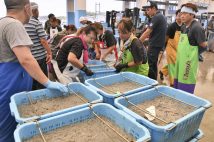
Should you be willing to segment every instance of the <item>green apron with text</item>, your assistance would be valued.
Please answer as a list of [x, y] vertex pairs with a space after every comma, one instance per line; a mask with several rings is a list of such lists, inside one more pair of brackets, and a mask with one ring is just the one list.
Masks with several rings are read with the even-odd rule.
[[175, 68], [175, 74], [174, 87], [178, 89], [183, 90], [187, 92], [194, 93], [194, 89], [195, 87], [197, 74], [198, 64], [198, 46], [191, 46], [188, 39], [188, 35], [186, 34], [181, 34], [180, 39], [178, 44], [178, 48], [176, 61]]

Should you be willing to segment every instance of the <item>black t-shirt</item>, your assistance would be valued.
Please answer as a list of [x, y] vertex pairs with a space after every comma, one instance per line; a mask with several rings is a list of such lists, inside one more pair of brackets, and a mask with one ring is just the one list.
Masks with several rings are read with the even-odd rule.
[[167, 35], [170, 39], [174, 39], [175, 32], [177, 31], [181, 31], [181, 26], [179, 26], [175, 21], [174, 23], [170, 24], [168, 28], [167, 29]]
[[103, 35], [100, 35], [98, 40], [104, 42], [104, 45], [108, 47], [110, 47], [114, 45], [116, 45], [117, 42], [115, 38], [113, 33], [111, 31], [107, 30], [106, 30]]
[[70, 52], [71, 52], [76, 55], [78, 59], [80, 59], [82, 55], [82, 51], [84, 50], [84, 47], [82, 42], [80, 38], [76, 37], [77, 38], [72, 38], [66, 41], [63, 45], [59, 51], [57, 56], [56, 59], [56, 60], [58, 64], [58, 66], [61, 72], [63, 72], [63, 71], [67, 65], [68, 63], [68, 59], [67, 59]]
[[152, 31], [150, 34], [149, 43], [150, 48], [151, 47], [154, 47], [163, 48], [165, 44], [166, 33], [167, 27], [167, 23], [165, 17], [159, 12], [154, 16], [153, 16], [150, 23], [148, 28], [153, 30]]
[[128, 47], [128, 51], [129, 49], [133, 57], [135, 63], [137, 63], [142, 62], [143, 64], [147, 63], [147, 53], [145, 48], [142, 42], [138, 39], [134, 39], [131, 44], [129, 48]]
[[188, 38], [190, 43], [190, 45], [195, 46], [199, 46], [199, 44], [206, 41], [205, 36], [205, 32], [201, 24], [198, 22], [194, 20], [188, 28], [187, 29], [185, 25], [182, 26], [181, 31], [182, 33], [186, 33], [188, 34]]

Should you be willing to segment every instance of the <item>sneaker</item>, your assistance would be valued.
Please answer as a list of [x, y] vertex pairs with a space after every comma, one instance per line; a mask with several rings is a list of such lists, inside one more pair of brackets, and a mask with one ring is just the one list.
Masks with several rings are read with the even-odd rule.
[[202, 62], [204, 61], [204, 59], [202, 55], [199, 55], [199, 61]]
[[159, 72], [161, 82], [162, 81], [164, 80], [163, 74], [160, 70]]

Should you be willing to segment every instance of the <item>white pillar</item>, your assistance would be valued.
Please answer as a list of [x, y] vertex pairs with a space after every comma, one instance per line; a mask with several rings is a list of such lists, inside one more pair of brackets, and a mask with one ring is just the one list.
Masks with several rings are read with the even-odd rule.
[[79, 18], [82, 16], [86, 16], [86, 0], [74, 0], [74, 4], [75, 18], [75, 23], [76, 27], [80, 27]]
[[74, 8], [74, 0], [67, 0], [67, 4], [66, 2], [67, 6], [67, 23], [70, 24], [75, 24], [75, 20], [73, 19], [75, 19]]

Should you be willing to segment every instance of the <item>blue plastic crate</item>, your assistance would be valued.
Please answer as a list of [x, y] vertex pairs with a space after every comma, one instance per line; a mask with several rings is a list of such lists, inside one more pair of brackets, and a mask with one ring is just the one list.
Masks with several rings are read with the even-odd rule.
[[[115, 68], [106, 66], [101, 66], [103, 67], [94, 67], [96, 68], [92, 67], [88, 68], [94, 72], [101, 71], [109, 71], [107, 70], [111, 71], [115, 71]], [[83, 71], [82, 74], [84, 73], [85, 74]]]
[[[10, 106], [11, 113], [15, 118], [18, 123], [22, 123], [33, 120], [34, 119], [43, 119], [58, 115], [64, 113], [78, 109], [85, 107], [86, 107], [90, 104], [88, 103], [84, 103], [86, 104], [79, 105], [61, 110], [46, 114], [39, 116], [35, 116], [27, 118], [21, 117], [21, 116], [18, 110], [18, 106], [24, 104], [29, 104], [30, 102], [28, 96], [30, 96], [32, 100], [33, 101], [46, 99], [55, 97], [62, 96], [61, 92], [53, 90], [43, 89], [41, 90], [34, 91], [28, 92], [23, 92], [16, 94], [11, 97], [11, 101]], [[70, 89], [74, 91], [75, 93], [79, 93], [85, 98], [89, 100], [89, 102], [94, 103], [99, 102], [103, 102], [103, 100], [102, 96], [90, 90], [88, 87], [81, 83], [72, 83], [68, 85]]]
[[87, 64], [86, 65], [88, 68], [93, 69], [102, 68], [106, 68], [106, 63], [102, 62], [104, 61], [96, 60], [89, 60]]
[[[141, 92], [125, 97], [127, 98], [122, 97], [115, 99], [115, 106], [120, 109], [124, 111], [133, 117], [140, 123], [148, 128], [150, 131], [152, 139], [152, 142], [183, 142], [187, 140], [196, 134], [202, 119], [205, 111], [207, 108], [211, 107], [211, 103], [208, 101], [198, 97], [192, 94], [179, 90], [170, 87], [160, 86], [159, 86], [154, 88]], [[131, 102], [135, 104], [138, 104], [147, 101], [147, 100], [151, 100], [160, 95], [160, 93], [164, 95], [169, 96], [194, 106], [196, 107], [196, 110], [179, 119], [173, 123], [166, 124], [165, 126], [159, 126], [151, 122], [134, 112], [127, 108], [128, 104], [127, 99]]]
[[145, 90], [152, 88], [153, 86], [158, 84], [158, 82], [149, 78], [145, 76], [130, 72], [123, 72], [118, 74], [117, 74], [96, 79], [97, 80], [91, 79], [90, 79], [86, 81], [85, 82], [86, 85], [90, 86], [92, 90], [94, 90], [98, 91], [98, 93], [102, 95], [105, 103], [110, 103], [108, 104], [114, 105], [114, 99], [122, 95], [120, 94], [115, 93], [110, 94], [100, 89], [98, 89], [103, 87], [101, 85], [105, 86], [106, 85], [110, 85], [116, 83], [118, 83], [126, 81], [132, 81], [140, 84], [144, 86], [128, 91], [129, 92], [123, 92], [123, 95], [128, 95]]
[[[114, 70], [114, 68], [112, 67], [108, 67], [110, 66], [106, 63], [102, 61], [98, 60], [89, 60], [88, 64], [85, 65], [91, 70], [94, 71], [99, 71], [110, 70]], [[83, 71], [82, 74], [84, 74]]]
[[[136, 122], [137, 121], [122, 111], [117, 109], [110, 105], [101, 103], [99, 104], [92, 105], [93, 110], [97, 115], [106, 117], [116, 124], [118, 126], [134, 137], [137, 141], [138, 142], [145, 142], [150, 140], [150, 135], [148, 130], [144, 127], [138, 123]], [[84, 108], [67, 113], [59, 115], [54, 117], [39, 121], [39, 125], [43, 133], [55, 130], [55, 129], [68, 125], [72, 125], [76, 123], [81, 123], [81, 122], [89, 119], [95, 117], [95, 116], [89, 108], [89, 107], [85, 108]], [[14, 137], [16, 142], [20, 142], [27, 139], [31, 138], [36, 135], [39, 135], [39, 132], [37, 126], [35, 122], [31, 122], [22, 125], [16, 129], [14, 133]]]
[[202, 131], [199, 129], [196, 134], [197, 135], [195, 135], [189, 140], [187, 141], [190, 142], [198, 142], [203, 136], [204, 135]]
[[80, 74], [83, 79], [83, 83], [84, 82], [88, 79], [91, 79], [92, 77], [92, 79], [106, 76], [116, 74], [115, 69], [111, 69], [113, 68], [109, 69], [97, 70], [93, 70], [94, 75], [90, 76], [88, 76], [82, 71], [81, 70]]

